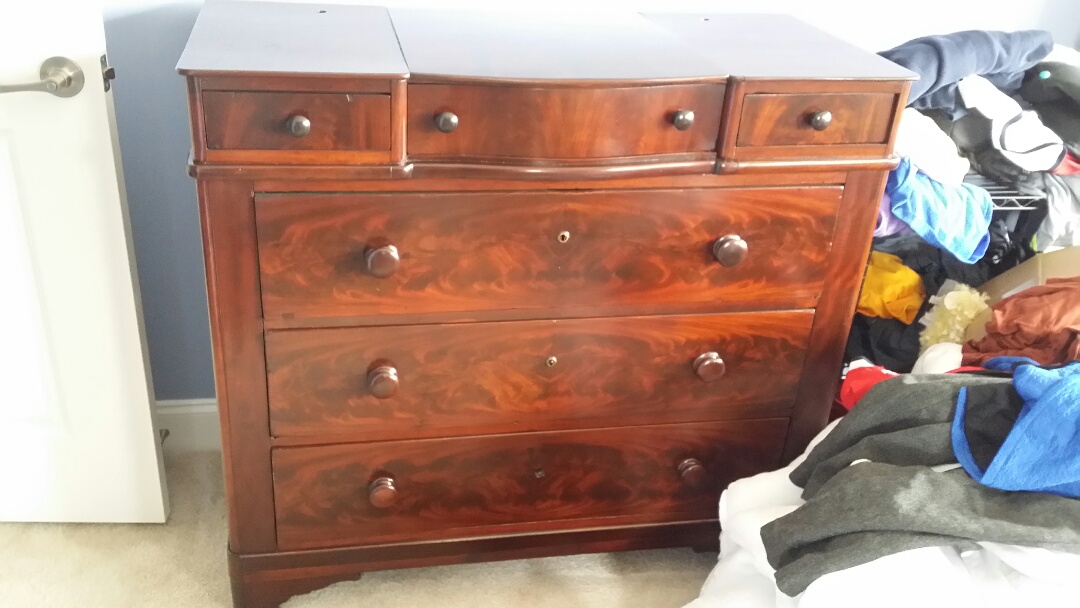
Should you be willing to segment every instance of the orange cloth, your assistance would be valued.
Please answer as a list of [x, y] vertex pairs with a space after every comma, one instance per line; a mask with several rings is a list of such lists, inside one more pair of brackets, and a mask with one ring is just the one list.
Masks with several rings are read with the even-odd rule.
[[907, 324], [912, 323], [925, 299], [925, 290], [921, 277], [913, 270], [905, 266], [898, 256], [877, 251], [872, 251], [859, 299], [857, 311], [868, 316], [897, 319]]
[[962, 348], [964, 365], [980, 364], [995, 356], [1015, 356], [1030, 357], [1042, 365], [1053, 365], [1080, 360], [1080, 277], [1049, 279], [1045, 285], [1031, 287], [992, 305], [993, 317], [986, 325], [987, 335], [980, 339], [968, 341]]

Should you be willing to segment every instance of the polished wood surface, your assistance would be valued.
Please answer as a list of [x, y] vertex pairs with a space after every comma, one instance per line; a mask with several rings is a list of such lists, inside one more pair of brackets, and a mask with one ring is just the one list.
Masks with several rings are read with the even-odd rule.
[[[408, 122], [408, 152], [411, 157], [502, 159], [565, 159], [648, 156], [676, 153], [710, 152], [715, 149], [720, 120], [719, 107], [725, 91], [723, 84], [712, 84], [609, 88], [532, 88], [500, 86], [419, 84], [409, 87]], [[674, 123], [675, 113], [681, 109], [695, 112], [690, 127], [681, 131]], [[459, 124], [450, 132], [439, 131], [436, 118], [444, 113], [455, 116]], [[557, 129], [543, 128], [539, 125], [557, 125]]]
[[275, 608], [291, 597], [342, 581], [357, 580], [363, 572], [423, 566], [466, 564], [499, 560], [536, 558], [576, 554], [611, 552], [673, 547], [690, 547], [699, 552], [718, 552], [719, 529], [714, 517], [709, 520], [630, 526], [619, 526], [521, 535], [466, 537], [458, 540], [296, 551], [241, 556], [229, 551], [230, 575], [232, 579], [234, 603], [245, 608]]
[[[347, 433], [352, 440], [445, 436], [776, 416], [790, 411], [813, 316], [809, 311], [747, 314], [644, 317], [270, 332], [266, 339], [271, 431], [276, 436], [301, 435], [317, 439]], [[371, 372], [384, 367], [393, 368], [393, 392], [372, 391]], [[719, 353], [725, 371], [718, 374], [716, 362], [702, 369], [695, 359], [707, 352]]]
[[683, 45], [679, 39], [638, 14], [628, 11], [583, 11], [477, 12], [399, 8], [390, 8], [391, 17], [414, 80], [496, 81], [500, 82], [567, 81], [720, 80], [727, 74], [719, 70], [712, 60]]
[[[846, 166], [850, 169], [879, 168], [891, 153], [895, 127], [907, 98], [908, 82], [892, 80], [827, 80], [817, 81], [795, 80], [759, 80], [732, 78], [726, 98], [724, 116], [739, 118], [723, 120], [719, 145], [721, 170], [739, 170], [743, 164], [759, 164], [764, 171], [820, 165]], [[818, 111], [831, 111], [832, 119], [828, 128], [817, 132], [809, 123], [811, 116]]]
[[386, 8], [332, 4], [312, 4], [215, 0], [202, 7], [187, 44], [177, 64], [177, 70], [184, 74], [209, 73], [328, 74], [405, 77], [409, 72]]
[[[542, 193], [347, 195], [289, 195], [256, 197], [264, 314], [278, 328], [305, 319], [331, 320], [358, 314], [388, 315], [452, 311], [534, 310], [539, 317], [551, 310], [600, 305], [612, 313], [639, 302], [655, 306], [709, 302], [717, 311], [732, 303], [751, 302], [758, 308], [812, 308], [822, 287], [823, 270], [841, 192], [837, 187], [787, 189], [701, 190]], [[713, 258], [715, 240], [736, 233], [748, 244], [744, 262], [728, 268]], [[366, 269], [369, 251], [391, 243], [400, 255], [400, 263], [393, 273], [381, 279]]]
[[801, 454], [814, 436], [827, 424], [832, 402], [837, 393], [844, 351], [871, 247], [873, 229], [879, 213], [870, 203], [880, 200], [884, 190], [886, 174], [882, 172], [864, 171], [851, 173], [839, 214], [833, 252], [827, 264], [827, 289], [820, 300], [815, 317], [811, 341], [797, 395], [797, 403], [803, 404], [793, 412], [784, 457], [786, 463]]
[[229, 546], [235, 551], [251, 553], [273, 551], [276, 546], [271, 479], [264, 343], [259, 297], [258, 263], [255, 253], [254, 208], [251, 183], [240, 180], [204, 180], [197, 185], [209, 303], [209, 312], [215, 369], [217, 401], [220, 420], [229, 523]]
[[[744, 101], [737, 142], [738, 146], [820, 145], [834, 144], [887, 143], [892, 124], [892, 114], [895, 103], [894, 95], [886, 93], [843, 93], [839, 94], [749, 94]], [[831, 116], [828, 126], [818, 131], [811, 124], [811, 118], [817, 112], [829, 112]]]
[[[496, 533], [514, 533], [559, 528], [586, 528], [598, 525], [621, 525], [712, 518], [719, 493], [731, 480], [778, 464], [785, 419], [595, 430], [275, 449], [272, 456], [279, 545], [283, 550], [442, 539]], [[392, 505], [380, 509], [364, 497], [372, 478], [393, 477], [398, 496]], [[707, 481], [696, 487], [682, 479], [678, 466], [687, 458], [696, 458], [709, 473]]]
[[[750, 14], [684, 11], [677, 13], [644, 13], [645, 18], [668, 31], [696, 53], [713, 61], [718, 73], [765, 79], [811, 80], [816, 81], [878, 79], [895, 81], [917, 79], [916, 74], [898, 65], [785, 14]], [[734, 6], [716, 2], [717, 7], [740, 11], [747, 9], [753, 10], [753, 5]]]
[[205, 6], [178, 67], [187, 76], [193, 147], [190, 174], [198, 178], [228, 493], [233, 597], [237, 608], [270, 608], [294, 595], [378, 569], [670, 546], [716, 550], [716, 493], [730, 480], [772, 468], [799, 453], [827, 420], [885, 177], [912, 73], [784, 16], [550, 13], [519, 16], [326, 5], [223, 2]]
[[[287, 93], [232, 91], [203, 91], [203, 100], [207, 149], [271, 150], [390, 150], [390, 96], [377, 94], [335, 93]], [[302, 116], [310, 122], [310, 132], [300, 136], [290, 134], [288, 120]]]

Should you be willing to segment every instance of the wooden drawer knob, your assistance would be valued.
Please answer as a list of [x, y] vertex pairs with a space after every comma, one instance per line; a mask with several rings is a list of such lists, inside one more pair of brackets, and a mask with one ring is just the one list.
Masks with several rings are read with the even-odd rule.
[[693, 364], [694, 370], [700, 379], [706, 382], [711, 382], [720, 379], [726, 372], [726, 364], [717, 352], [710, 351], [702, 354], [697, 357]]
[[726, 235], [714, 242], [712, 249], [713, 256], [720, 264], [726, 267], [733, 267], [738, 265], [746, 259], [748, 252], [748, 245], [739, 235]]
[[823, 131], [827, 129], [831, 124], [833, 117], [832, 112], [825, 110], [812, 113], [807, 121], [814, 130]]
[[311, 123], [310, 119], [302, 115], [295, 115], [288, 118], [286, 122], [286, 129], [288, 133], [294, 137], [300, 138], [308, 135], [311, 131]]
[[393, 245], [388, 244], [379, 247], [369, 248], [365, 251], [365, 261], [367, 272], [371, 275], [378, 278], [384, 278], [390, 276], [397, 270], [400, 260], [398, 249]]
[[705, 484], [707, 475], [704, 467], [700, 461], [694, 458], [688, 458], [681, 461], [678, 466], [678, 473], [684, 482], [692, 487], [701, 487]]
[[672, 117], [672, 123], [677, 130], [684, 131], [689, 129], [693, 124], [695, 117], [693, 110], [677, 110]]
[[393, 366], [387, 365], [381, 365], [371, 370], [367, 375], [367, 386], [370, 394], [379, 399], [386, 399], [396, 394], [400, 384], [397, 370]]
[[453, 132], [459, 125], [459, 119], [457, 115], [451, 112], [444, 112], [435, 116], [435, 125], [438, 131], [445, 133]]
[[380, 477], [372, 481], [369, 487], [369, 499], [372, 506], [381, 509], [388, 508], [396, 502], [398, 493], [393, 478], [389, 477]]

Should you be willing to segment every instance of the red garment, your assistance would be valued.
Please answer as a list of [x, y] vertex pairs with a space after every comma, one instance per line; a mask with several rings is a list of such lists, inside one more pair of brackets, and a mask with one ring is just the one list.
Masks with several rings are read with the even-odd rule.
[[880, 366], [873, 367], [860, 367], [849, 370], [842, 384], [839, 399], [840, 403], [849, 410], [876, 384], [899, 374]]
[[978, 365], [995, 356], [1012, 356], [1029, 357], [1042, 365], [1054, 365], [1080, 360], [1080, 277], [1049, 279], [1046, 284], [1028, 288], [992, 305], [993, 317], [986, 325], [986, 336], [978, 340], [971, 340], [962, 345], [963, 365]]
[[1060, 175], [1072, 175], [1080, 173], [1080, 158], [1068, 152], [1062, 162], [1052, 171], [1053, 174]]

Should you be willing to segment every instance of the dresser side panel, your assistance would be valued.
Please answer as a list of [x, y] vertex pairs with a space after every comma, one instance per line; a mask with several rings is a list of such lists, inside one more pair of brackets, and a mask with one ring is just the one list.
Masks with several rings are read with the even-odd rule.
[[789, 462], [801, 453], [816, 434], [825, 427], [839, 381], [845, 347], [861, 287], [887, 174], [883, 171], [852, 171], [849, 176], [837, 218], [831, 252], [827, 262], [825, 281], [826, 288], [819, 298], [809, 346], [792, 416], [783, 462]]
[[228, 504], [230, 549], [238, 553], [266, 552], [276, 550], [263, 330], [258, 265], [256, 250], [253, 189], [250, 181], [202, 180], [198, 185], [218, 402], [221, 421], [224, 471]]

